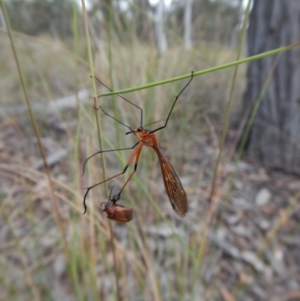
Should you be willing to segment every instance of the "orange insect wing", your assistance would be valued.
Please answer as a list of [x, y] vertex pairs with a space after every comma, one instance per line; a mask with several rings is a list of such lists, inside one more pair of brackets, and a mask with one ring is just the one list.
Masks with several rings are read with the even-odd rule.
[[164, 185], [172, 206], [177, 215], [184, 217], [188, 211], [188, 202], [186, 192], [185, 192], [180, 180], [172, 166], [164, 154], [157, 142], [154, 148], [158, 156], [160, 163]]

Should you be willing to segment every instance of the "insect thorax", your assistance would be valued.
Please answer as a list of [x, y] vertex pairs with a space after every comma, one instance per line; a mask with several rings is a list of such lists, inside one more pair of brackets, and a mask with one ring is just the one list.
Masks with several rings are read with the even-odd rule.
[[155, 134], [149, 132], [148, 130], [143, 129], [136, 132], [139, 136], [140, 142], [144, 144], [146, 146], [151, 147], [155, 147], [156, 143], [156, 138]]

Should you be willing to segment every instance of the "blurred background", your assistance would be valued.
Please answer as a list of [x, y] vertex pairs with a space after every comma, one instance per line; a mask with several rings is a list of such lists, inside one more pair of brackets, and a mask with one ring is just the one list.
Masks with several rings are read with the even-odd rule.
[[[151, 148], [143, 148], [137, 171], [122, 194], [120, 203], [135, 210], [133, 220], [124, 224], [109, 221], [99, 205], [107, 201], [111, 187], [117, 193], [133, 169], [132, 165], [125, 174], [91, 190], [87, 198], [88, 212], [82, 216], [84, 188], [123, 171], [132, 150], [128, 150], [97, 155], [89, 160], [83, 173], [83, 162], [100, 149], [99, 135], [105, 150], [131, 147], [136, 141], [135, 135], [125, 135], [128, 129], [99, 110], [94, 110], [92, 83], [87, 50], [92, 50], [94, 74], [114, 91], [163, 80], [218, 66], [300, 41], [300, 2], [296, 0], [251, 1], [233, 0], [85, 0], [91, 45], [86, 40], [82, 2], [69, 0], [1, 0], [0, 24], [0, 290], [0, 300], [243, 300], [300, 300], [300, 205], [298, 200], [300, 189], [299, 138], [300, 52], [298, 48], [231, 68], [221, 68], [195, 77], [177, 102], [167, 127], [156, 133], [162, 148], [181, 180], [189, 199], [189, 211], [183, 219], [174, 213], [165, 190], [157, 156]], [[143, 109], [146, 128], [153, 129], [163, 125], [175, 98], [187, 82], [185, 79], [122, 95]], [[140, 111], [118, 96], [99, 97], [99, 103], [107, 113], [132, 128], [140, 126]], [[110, 92], [97, 82], [97, 94]], [[11, 27], [13, 46], [8, 34]]]

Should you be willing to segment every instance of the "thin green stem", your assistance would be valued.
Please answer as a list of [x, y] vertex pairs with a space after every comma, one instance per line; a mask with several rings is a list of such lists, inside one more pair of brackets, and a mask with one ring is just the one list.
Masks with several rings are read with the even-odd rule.
[[[232, 80], [229, 99], [226, 110], [225, 120], [223, 128], [222, 137], [220, 142], [220, 146], [216, 164], [214, 171], [213, 179], [212, 183], [211, 190], [209, 197], [209, 202], [212, 202], [214, 192], [217, 179], [218, 175], [218, 168], [220, 164], [221, 160], [221, 156], [223, 151], [224, 145], [226, 139], [229, 122], [230, 114], [232, 105], [234, 90], [236, 82], [237, 74], [239, 65], [235, 65], [234, 72]], [[236, 59], [239, 60], [239, 59], [241, 55], [242, 48], [244, 41], [245, 36], [248, 22], [248, 18], [250, 10], [252, 0], [249, 0], [248, 3], [245, 13], [245, 16], [242, 29], [241, 36], [240, 40], [239, 41], [238, 50]]]
[[[218, 176], [218, 167], [219, 167], [228, 129], [231, 110], [232, 106], [234, 90], [235, 87], [238, 70], [239, 65], [237, 64], [235, 67], [231, 83], [231, 87], [230, 92], [228, 103], [227, 105], [225, 118], [218, 156], [215, 168], [211, 187], [211, 191], [208, 200], [210, 204], [209, 211], [206, 217], [204, 229], [199, 249], [198, 255], [197, 266], [193, 279], [197, 278], [196, 272], [200, 270], [203, 256], [207, 245], [206, 236], [207, 230], [217, 208], [217, 202], [219, 202], [220, 198], [213, 203], [213, 198], [215, 190], [215, 187]], [[236, 61], [239, 61], [242, 52], [242, 48], [246, 34], [247, 27], [249, 14], [252, 0], [249, 0], [245, 13], [241, 34], [237, 51]], [[195, 280], [192, 287], [195, 288]]]
[[[232, 67], [253, 61], [284, 52], [288, 51], [295, 48], [300, 47], [300, 42], [285, 46], [259, 54], [235, 61], [218, 66], [194, 72], [194, 76], [197, 76], [205, 74]], [[116, 91], [99, 94], [98, 97], [102, 97], [107, 96], [118, 94], [124, 94], [153, 87], [189, 78], [191, 77], [191, 73], [183, 75], [147, 84], [121, 90], [116, 90]]]
[[63, 240], [63, 245], [66, 258], [70, 263], [70, 251], [69, 251], [65, 233], [63, 226], [62, 218], [59, 212], [58, 205], [58, 201], [54, 193], [53, 182], [51, 178], [49, 168], [46, 159], [45, 151], [41, 142], [40, 134], [39, 132], [37, 123], [32, 109], [31, 104], [28, 93], [27, 88], [21, 66], [15, 46], [11, 31], [10, 24], [8, 16], [5, 5], [3, 0], [0, 0], [1, 6], [5, 20], [8, 34], [13, 54], [16, 64], [22, 89], [30, 118], [37, 141], [38, 146], [43, 163], [44, 169], [47, 177], [50, 195], [52, 200], [53, 207], [54, 213], [54, 217], [62, 236]]
[[[90, 70], [92, 77], [94, 108], [98, 107], [97, 101], [96, 82], [94, 75], [93, 59], [92, 55], [90, 39], [88, 26], [87, 15], [85, 4], [85, 0], [81, 0], [82, 6], [83, 15], [84, 23], [88, 53]], [[111, 243], [113, 255], [114, 264], [115, 284], [115, 289], [118, 300], [121, 301], [122, 299], [120, 294], [119, 285], [119, 278], [118, 267], [116, 262], [115, 245], [113, 232], [112, 225], [110, 221], [108, 221], [110, 236]], [[97, 127], [98, 139], [100, 150], [103, 150], [103, 143], [101, 126], [100, 117], [100, 113], [99, 115], [96, 109], [95, 114], [96, 123]], [[105, 160], [103, 155], [101, 153], [101, 161], [103, 173], [103, 178], [106, 178], [106, 173]], [[107, 183], [105, 183], [105, 190], [107, 196], [108, 194], [108, 190]], [[92, 245], [95, 245], [95, 242], [92, 242]], [[92, 253], [92, 257], [96, 256]]]
[[[82, 169], [80, 165], [80, 155], [81, 127], [82, 117], [80, 105], [78, 97], [78, 85], [79, 87], [78, 70], [79, 63], [78, 56], [79, 43], [78, 20], [78, 7], [74, 0], [73, 5], [73, 20], [72, 24], [73, 28], [73, 43], [74, 65], [75, 72], [74, 73], [74, 80], [76, 100], [77, 110], [77, 123], [76, 136], [74, 145], [73, 164], [73, 188], [75, 192], [80, 186], [80, 177], [78, 171]], [[84, 294], [85, 290], [82, 289], [81, 283], [79, 277], [80, 273], [78, 271], [83, 270], [83, 263], [80, 259], [80, 243], [78, 239], [78, 235], [77, 231], [72, 231], [72, 260], [70, 270], [71, 275], [74, 284], [76, 296], [78, 301], [84, 300]], [[76, 226], [78, 219], [78, 214], [72, 211], [71, 220], [72, 224]], [[75, 203], [77, 198], [74, 195], [74, 201]]]

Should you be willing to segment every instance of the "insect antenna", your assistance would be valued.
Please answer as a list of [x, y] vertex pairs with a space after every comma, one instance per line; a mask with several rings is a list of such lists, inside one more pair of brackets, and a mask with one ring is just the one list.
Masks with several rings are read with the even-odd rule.
[[[124, 100], [137, 108], [141, 111], [140, 126], [141, 127], [142, 127], [143, 121], [143, 109], [127, 99], [121, 95], [119, 94], [117, 94], [118, 96]], [[98, 78], [94, 75], [94, 77], [96, 80], [110, 91], [113, 92], [113, 90], [106, 85]], [[91, 77], [92, 79], [92, 76]]]
[[[143, 125], [142, 128], [144, 128], [150, 125], [152, 125], [166, 120], [166, 118], [165, 118], [158, 120], [154, 122], [152, 122], [148, 124]], [[132, 133], [134, 133], [136, 135], [134, 131], [129, 131], [131, 132], [127, 132], [126, 135]], [[168, 118], [171, 119], [173, 118]]]
[[[166, 120], [166, 118], [165, 118], [158, 120], [154, 122], [152, 122], [148, 124], [143, 125], [143, 128], [147, 127], [147, 126], [155, 124]], [[171, 117], [170, 119], [172, 119]]]

